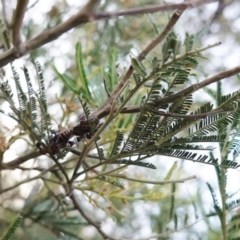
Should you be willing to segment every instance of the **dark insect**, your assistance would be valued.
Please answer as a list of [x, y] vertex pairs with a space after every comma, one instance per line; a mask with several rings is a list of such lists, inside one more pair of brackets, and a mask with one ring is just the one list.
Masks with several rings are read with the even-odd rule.
[[51, 130], [53, 136], [50, 138], [48, 147], [46, 147], [44, 148], [39, 141], [36, 145], [36, 146], [40, 151], [43, 154], [50, 152], [53, 154], [59, 153], [60, 149], [70, 146], [72, 146], [76, 143], [74, 141], [70, 140], [73, 137], [73, 133], [72, 129], [68, 129], [63, 131], [55, 130]]
[[[88, 136], [91, 135], [91, 131], [95, 130], [91, 128], [99, 128], [99, 119], [96, 117], [94, 117], [88, 121], [88, 120], [85, 115], [81, 115], [78, 119], [79, 119], [79, 124], [74, 127], [73, 128], [73, 134], [77, 136], [82, 136], [84, 134], [88, 135], [87, 138], [92, 138]], [[89, 121], [91, 121], [91, 124], [89, 124]]]
[[[41, 143], [37, 143], [36, 146], [39, 150], [41, 154], [45, 154], [49, 152], [52, 154], [56, 154], [60, 152], [60, 150], [66, 147], [70, 147], [74, 145], [86, 138], [90, 139], [92, 137], [93, 131], [95, 131], [101, 126], [99, 123], [99, 119], [95, 117], [95, 118], [91, 119], [91, 127], [85, 115], [83, 115], [79, 117], [79, 124], [74, 127], [73, 128], [62, 131], [52, 131], [53, 135], [53, 136], [49, 141], [49, 147], [45, 149], [45, 148], [42, 147]], [[74, 140], [73, 137], [77, 137]]]

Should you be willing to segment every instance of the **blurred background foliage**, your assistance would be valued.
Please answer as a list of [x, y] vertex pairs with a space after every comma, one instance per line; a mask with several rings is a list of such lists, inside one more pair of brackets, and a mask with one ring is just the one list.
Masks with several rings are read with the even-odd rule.
[[[91, 194], [81, 185], [81, 190], [85, 195], [78, 195], [84, 211], [94, 219], [102, 223], [102, 229], [112, 236], [119, 238], [140, 239], [156, 233], [160, 236], [151, 239], [219, 239], [222, 232], [221, 224], [216, 212], [216, 205], [211, 194], [216, 194], [216, 199], [221, 199], [221, 191], [217, 183], [217, 171], [214, 167], [178, 161], [178, 165], [174, 171], [174, 180], [182, 176], [196, 174], [198, 178], [194, 181], [181, 184], [161, 185], [140, 184], [123, 180], [125, 190], [120, 184], [109, 188], [108, 179], [98, 179], [92, 182]], [[91, 99], [87, 98], [92, 111], [105, 101], [107, 96], [103, 86], [103, 78], [107, 79], [109, 92], [113, 90], [119, 75], [120, 77], [131, 62], [131, 57], [136, 57], [166, 24], [172, 12], [160, 12], [155, 14], [133, 16], [93, 22], [81, 26], [63, 35], [58, 39], [36, 50], [21, 60], [16, 61], [16, 66], [26, 65], [31, 71], [30, 57], [36, 58], [41, 64], [46, 85], [46, 91], [49, 110], [56, 127], [65, 128], [73, 125], [82, 110], [78, 99], [64, 82], [76, 81], [82, 84], [80, 71], [76, 59], [76, 52], [82, 55], [85, 74], [90, 86], [102, 85], [102, 93], [97, 87], [93, 93], [85, 93], [91, 95]], [[76, 211], [67, 197], [63, 195], [64, 191], [53, 177], [52, 181], [38, 182], [23, 184], [13, 190], [0, 194], [0, 236], [15, 219], [17, 213], [21, 213], [24, 219], [22, 226], [17, 229], [13, 239], [101, 239], [95, 228], [88, 223]], [[208, 58], [200, 61], [200, 67], [196, 70], [200, 80], [219, 71], [239, 64], [240, 49], [239, 45], [240, 39], [240, 2], [236, 0], [221, 0], [217, 3], [187, 10], [175, 28], [177, 33], [184, 36], [185, 32], [192, 34], [198, 34], [198, 46], [204, 46], [221, 40], [222, 45], [207, 51], [203, 56]], [[83, 5], [83, 1], [59, 1], [51, 0], [47, 5], [45, 1], [30, 1], [23, 26], [23, 34], [28, 40], [45, 29], [53, 26], [67, 19]], [[26, 144], [22, 139], [18, 141], [8, 149], [8, 142], [17, 130], [17, 126], [1, 118], [0, 129], [0, 149], [2, 154], [4, 150], [12, 151], [5, 157], [11, 159], [28, 152], [35, 146]], [[34, 176], [35, 172], [31, 167], [42, 167], [50, 165], [49, 160], [44, 155], [34, 160], [26, 163], [23, 168], [12, 171], [1, 172], [1, 185], [5, 188], [21, 181], [27, 176]], [[127, 169], [126, 173], [134, 173], [136, 178], [167, 179], [174, 168], [174, 159], [156, 158], [149, 160], [157, 166], [157, 170], [143, 169], [132, 166]], [[124, 0], [118, 1], [104, 0], [97, 11], [116, 11], [153, 4], [165, 3], [157, 0]], [[228, 221], [239, 212], [237, 199], [239, 188], [239, 176], [235, 184], [228, 188], [230, 201], [233, 211], [228, 213]], [[131, 115], [123, 115], [113, 127], [121, 129], [124, 125], [124, 131], [128, 131], [131, 127]], [[223, 82], [222, 90], [228, 92], [239, 85], [239, 80], [235, 77]], [[206, 90], [206, 95], [197, 95], [197, 100], [199, 104], [214, 97], [214, 89]], [[12, 9], [15, 5], [15, 1], [7, 1], [7, 17], [11, 16]], [[150, 54], [150, 58], [161, 53], [161, 45]], [[230, 174], [235, 177], [239, 170], [230, 170]], [[210, 191], [205, 182], [210, 182], [214, 189]], [[78, 158], [73, 155], [66, 156], [73, 161]], [[140, 92], [138, 98], [131, 100], [137, 102], [144, 93]], [[153, 196], [154, 193], [158, 194], [154, 202]], [[71, 167], [71, 160], [65, 168]], [[1, 104], [1, 109], [5, 109], [6, 105]], [[108, 66], [116, 61], [116, 65]], [[130, 198], [120, 198], [124, 195]], [[75, 47], [79, 43], [77, 52]], [[231, 198], [233, 192], [235, 196]]]

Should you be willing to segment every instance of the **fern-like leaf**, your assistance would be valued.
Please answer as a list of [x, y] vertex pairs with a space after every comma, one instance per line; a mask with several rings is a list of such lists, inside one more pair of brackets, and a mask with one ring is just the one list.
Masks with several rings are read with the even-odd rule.
[[166, 40], [163, 45], [162, 50], [163, 57], [162, 58], [163, 63], [164, 63], [171, 57], [175, 57], [180, 51], [180, 46], [181, 46], [177, 36], [174, 32], [171, 32], [166, 38]]
[[85, 99], [91, 99], [91, 93], [88, 86], [89, 86], [88, 81], [84, 67], [83, 60], [82, 47], [80, 43], [77, 43], [76, 48], [76, 58], [78, 71], [81, 83], [82, 83], [82, 88], [83, 88], [85, 93], [84, 96]]
[[117, 134], [116, 138], [114, 142], [114, 144], [112, 148], [111, 155], [110, 153], [110, 158], [117, 155], [119, 153], [120, 149], [121, 146], [123, 141], [124, 137], [122, 132], [117, 132]]
[[40, 130], [42, 133], [47, 132], [48, 137], [51, 134], [49, 133], [51, 126], [51, 118], [48, 112], [47, 98], [46, 97], [45, 82], [43, 76], [41, 67], [39, 63], [33, 59], [32, 58], [32, 62], [35, 68], [38, 81], [38, 85], [39, 89], [37, 93], [35, 93], [35, 94], [38, 99], [41, 115], [41, 123]]
[[15, 232], [17, 229], [18, 228], [21, 226], [23, 219], [24, 218], [20, 215], [18, 215], [14, 221], [12, 223], [4, 234], [2, 238], [0, 239], [5, 240], [10, 240], [13, 236]]
[[122, 189], [124, 189], [124, 184], [122, 183], [117, 180], [115, 180], [111, 178], [104, 176], [99, 177], [100, 180], [107, 182], [113, 185]]
[[36, 99], [35, 95], [36, 95], [35, 91], [33, 89], [30, 77], [28, 71], [26, 67], [23, 68], [23, 69], [27, 85], [28, 91], [28, 113], [30, 121], [30, 123], [33, 130], [37, 125], [37, 108]]
[[15, 82], [15, 87], [16, 85], [18, 99], [19, 105], [19, 110], [21, 115], [20, 118], [25, 118], [26, 111], [27, 105], [28, 100], [27, 97], [22, 88], [22, 84], [20, 82], [19, 76], [16, 71], [13, 65], [11, 64], [12, 71], [14, 80]]
[[136, 161], [124, 159], [120, 159], [122, 160], [112, 161], [111, 160], [110, 164], [121, 164], [130, 165], [134, 165], [138, 166], [143, 167], [154, 169], [156, 169], [156, 168], [153, 164], [149, 163], [142, 162], [140, 161]]
[[185, 35], [184, 47], [185, 46], [186, 53], [189, 53], [193, 48], [194, 40], [195, 36], [193, 35], [189, 35], [187, 32]]
[[222, 219], [222, 211], [220, 206], [217, 200], [217, 198], [214, 190], [212, 186], [208, 183], [207, 184], [207, 185], [211, 194], [213, 201], [214, 208], [216, 213], [219, 217], [219, 219]]
[[116, 64], [118, 57], [118, 52], [116, 48], [112, 48], [108, 56], [108, 71], [106, 73], [107, 85], [109, 92], [112, 92], [114, 89], [114, 87], [117, 83], [117, 68]]

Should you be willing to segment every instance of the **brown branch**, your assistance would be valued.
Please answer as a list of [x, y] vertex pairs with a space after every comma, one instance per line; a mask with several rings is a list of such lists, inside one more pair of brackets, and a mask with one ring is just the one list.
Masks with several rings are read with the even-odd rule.
[[219, 81], [223, 79], [237, 74], [238, 73], [240, 73], [240, 66], [238, 66], [233, 68], [219, 73], [209, 78], [208, 78], [201, 82], [193, 85], [177, 93], [170, 96], [159, 99], [156, 100], [156, 105], [158, 105], [170, 103], [177, 99], [177, 98], [181, 98], [193, 93], [202, 88], [206, 86]]
[[5, 163], [4, 162], [0, 168], [1, 169], [7, 169], [14, 168], [19, 165], [33, 158], [35, 158], [41, 155], [39, 152], [40, 151], [35, 151], [31, 152], [23, 156], [21, 156], [9, 162]]
[[20, 52], [23, 51], [25, 51], [25, 49], [21, 49], [21, 45], [22, 41], [21, 36], [21, 32], [20, 32], [23, 20], [27, 6], [29, 1], [27, 0], [18, 0], [17, 3], [17, 4], [12, 21], [12, 25], [11, 23], [12, 29], [12, 38], [14, 47]]
[[[13, 48], [7, 51], [0, 56], [0, 67], [2, 67], [18, 58], [19, 58], [40, 47], [56, 39], [64, 33], [82, 24], [96, 20], [115, 18], [121, 16], [138, 15], [136, 14], [150, 13], [173, 9], [184, 9], [214, 2], [218, 0], [198, 0], [186, 2], [180, 4], [158, 5], [151, 6], [149, 7], [137, 8], [129, 10], [117, 12], [97, 13], [94, 14], [91, 10], [91, 6], [95, 8], [100, 2], [99, 0], [90, 0], [88, 4], [81, 10], [76, 14], [71, 17], [66, 21], [52, 28], [45, 30], [32, 39], [22, 44], [21, 52]], [[92, 6], [91, 3], [97, 4]]]
[[44, 45], [45, 44], [50, 42], [56, 39], [64, 33], [79, 25], [83, 23], [86, 23], [92, 21], [92, 10], [90, 9], [95, 9], [95, 8], [100, 2], [100, 0], [90, 0], [85, 6], [85, 7], [78, 12], [78, 13], [71, 17], [66, 21], [52, 28], [45, 30], [41, 33], [32, 39], [26, 42], [21, 45], [21, 52], [20, 52], [16, 49], [13, 48], [7, 51], [3, 54], [0, 57], [0, 67], [2, 67], [18, 58], [19, 58]]
[[[6, 163], [2, 163], [0, 166], [0, 170], [7, 169], [21, 168], [18, 166], [25, 162], [33, 158], [34, 158], [38, 157], [42, 155], [39, 151], [33, 151], [23, 156], [18, 157], [15, 159], [11, 161]], [[76, 149], [68, 147], [68, 148], [65, 149], [70, 151], [68, 152], [71, 152], [76, 155], [80, 155], [82, 153]], [[87, 157], [99, 160], [99, 157], [96, 155], [92, 154], [88, 154]], [[37, 168], [34, 170], [38, 170], [40, 171], [47, 170], [44, 168]], [[57, 165], [54, 165], [55, 169], [54, 167], [53, 171], [58, 170], [57, 167]], [[27, 168], [22, 168], [23, 170], [27, 170]], [[32, 167], [31, 169], [33, 169]]]
[[194, 0], [192, 1], [188, 1], [181, 3], [172, 4], [156, 5], [147, 6], [143, 7], [135, 8], [128, 10], [118, 12], [106, 13], [101, 13], [97, 14], [97, 17], [101, 17], [100, 16], [107, 18], [115, 18], [121, 16], [130, 16], [142, 14], [159, 12], [160, 11], [174, 10], [178, 9], [180, 10], [184, 10], [188, 8], [193, 8], [198, 6], [215, 2], [217, 2], [220, 0]]
[[[33, 151], [23, 156], [16, 158], [16, 159], [9, 162], [1, 165], [0, 168], [1, 169], [11, 169], [15, 168], [21, 164], [33, 158], [35, 158], [41, 155], [43, 155], [38, 151]], [[56, 165], [61, 171], [65, 177], [67, 182], [69, 182], [69, 179], [67, 173], [60, 163], [58, 161], [52, 154], [51, 157], [53, 161], [54, 161]]]
[[[94, 227], [96, 228], [99, 233], [103, 238], [103, 239], [114, 240], [118, 240], [109, 236], [104, 232], [102, 231], [101, 226], [101, 225], [93, 220], [92, 217], [91, 217], [85, 213], [80, 205], [75, 192], [73, 191], [72, 191], [69, 196], [72, 201], [74, 207], [82, 216], [86, 221]], [[54, 172], [55, 176], [62, 182], [63, 180], [62, 176], [57, 172]], [[63, 186], [66, 192], [70, 191], [69, 190], [65, 183]]]
[[92, 217], [85, 213], [80, 205], [78, 199], [77, 201], [77, 197], [75, 193], [74, 192], [68, 197], [70, 197], [72, 201], [75, 208], [76, 209], [77, 209], [84, 219], [90, 224], [96, 228], [99, 233], [103, 238], [104, 239], [112, 240], [116, 240], [118, 239], [109, 236], [101, 229], [101, 225], [96, 222], [92, 219]]

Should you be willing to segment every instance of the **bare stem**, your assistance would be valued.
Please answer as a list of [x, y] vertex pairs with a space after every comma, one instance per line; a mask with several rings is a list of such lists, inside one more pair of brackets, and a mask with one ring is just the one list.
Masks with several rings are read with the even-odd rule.
[[123, 176], [119, 176], [117, 177], [121, 178], [131, 181], [145, 183], [150, 184], [163, 185], [167, 184], [180, 183], [184, 183], [184, 182], [189, 180], [196, 179], [196, 176], [194, 175], [186, 178], [185, 178], [177, 180], [163, 181], [158, 181], [144, 180], [132, 178], [127, 177]]
[[96, 14], [97, 17], [101, 17], [100, 16], [107, 18], [115, 18], [121, 16], [130, 16], [142, 14], [159, 12], [160, 11], [174, 10], [178, 9], [180, 10], [184, 10], [188, 8], [191, 8], [206, 4], [213, 3], [211, 2], [216, 2], [219, 0], [195, 0], [191, 1], [186, 1], [181, 3], [177, 3], [160, 5], [154, 5], [137, 8], [135, 8], [123, 11], [118, 12], [106, 13], [100, 13]]
[[18, 0], [17, 3], [17, 5], [14, 14], [12, 22], [12, 31], [13, 29], [12, 35], [13, 43], [14, 47], [18, 49], [18, 51], [22, 51], [19, 49], [22, 42], [21, 35], [21, 28], [23, 20], [27, 6], [29, 1], [27, 0]]
[[29, 160], [30, 159], [35, 158], [41, 155], [39, 152], [40, 151], [35, 151], [31, 152], [23, 156], [21, 156], [9, 162], [2, 164], [1, 169], [5, 169], [14, 168], [19, 165]]
[[157, 12], [162, 11], [174, 9], [181, 9], [183, 10], [187, 8], [196, 7], [200, 5], [216, 2], [218, 0], [198, 0], [186, 2], [178, 4], [160, 5], [148, 6], [150, 7], [137, 8], [124, 11], [117, 12], [93, 13], [93, 11], [100, 2], [99, 0], [90, 0], [84, 8], [64, 22], [52, 28], [45, 30], [32, 39], [21, 44], [21, 52], [13, 48], [7, 51], [0, 56], [0, 67], [2, 67], [18, 58], [23, 56], [36, 49], [56, 39], [64, 33], [82, 24], [93, 21], [105, 19], [114, 18], [121, 16], [127, 16], [140, 14]]
[[194, 84], [187, 88], [177, 93], [170, 96], [166, 97], [156, 100], [156, 105], [158, 105], [170, 103], [177, 99], [177, 98], [181, 98], [187, 96], [206, 86], [219, 81], [225, 78], [235, 75], [240, 72], [240, 66], [238, 66], [233, 68], [219, 73], [209, 78], [208, 78], [201, 82], [196, 84]]

